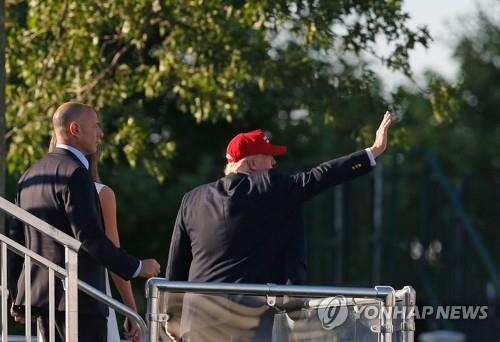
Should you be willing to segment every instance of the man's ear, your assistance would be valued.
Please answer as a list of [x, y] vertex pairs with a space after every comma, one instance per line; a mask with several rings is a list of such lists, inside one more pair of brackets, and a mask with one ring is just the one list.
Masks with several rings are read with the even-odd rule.
[[80, 131], [80, 130], [79, 126], [77, 122], [74, 121], [70, 123], [69, 128], [69, 133], [72, 135], [78, 135]]

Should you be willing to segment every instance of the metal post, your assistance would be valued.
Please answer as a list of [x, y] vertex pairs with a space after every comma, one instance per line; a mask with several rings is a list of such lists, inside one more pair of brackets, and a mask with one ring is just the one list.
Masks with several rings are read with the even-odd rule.
[[25, 327], [25, 336], [28, 342], [31, 338], [31, 324], [27, 323], [31, 321], [32, 314], [31, 311], [31, 261], [32, 261], [30, 257], [26, 255], [24, 260], [25, 284], [25, 318], [26, 322]]
[[78, 341], [78, 271], [77, 264], [78, 258], [77, 251], [71, 249], [65, 246], [65, 255], [67, 276], [65, 280], [66, 293], [65, 302], [65, 316], [66, 320], [65, 324], [66, 330], [66, 342]]
[[158, 320], [159, 296], [159, 290], [154, 279], [150, 279], [146, 285], [147, 311], [147, 322], [149, 334], [149, 342], [154, 342], [158, 341], [159, 337]]
[[1, 302], [2, 324], [2, 341], [8, 341], [8, 319], [7, 300], [8, 296], [7, 281], [7, 247], [6, 243], [2, 241], [1, 244]]
[[55, 340], [55, 298], [54, 273], [53, 269], [49, 268], [48, 273], [49, 279], [49, 340], [50, 342], [54, 342]]
[[416, 291], [410, 286], [405, 286], [403, 290], [404, 293], [403, 298], [403, 307], [404, 317], [403, 317], [401, 330], [402, 336], [402, 342], [414, 342], [415, 322], [415, 317], [416, 295]]
[[392, 342], [393, 326], [392, 318], [392, 314], [394, 311], [396, 295], [395, 297], [395, 291], [392, 287], [386, 286], [376, 286], [375, 288], [379, 294], [383, 299], [381, 307], [382, 313], [380, 316], [381, 321], [380, 342]]

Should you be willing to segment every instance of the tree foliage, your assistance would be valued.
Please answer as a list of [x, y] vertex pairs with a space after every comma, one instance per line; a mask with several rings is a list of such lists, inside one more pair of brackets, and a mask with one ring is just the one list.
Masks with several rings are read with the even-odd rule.
[[455, 55], [460, 65], [459, 80], [451, 84], [441, 79], [436, 75], [429, 80], [430, 88], [429, 102], [432, 107], [432, 115], [418, 119], [421, 128], [420, 133], [413, 134], [417, 144], [425, 144], [436, 153], [452, 167], [457, 178], [469, 176], [484, 180], [488, 179], [493, 183], [498, 182], [495, 178], [500, 168], [500, 158], [498, 152], [500, 148], [500, 131], [498, 109], [500, 101], [500, 91], [497, 80], [500, 75], [500, 49], [497, 44], [500, 37], [500, 26], [487, 12], [479, 11], [475, 17], [475, 28], [462, 32], [455, 49]]
[[[392, 219], [399, 219], [404, 228], [401, 241], [417, 241], [423, 244], [421, 256], [411, 261], [407, 249], [398, 260], [408, 259], [413, 263], [412, 272], [407, 278], [415, 277], [414, 283], [425, 289], [418, 297], [428, 301], [431, 296], [430, 285], [434, 281], [439, 300], [460, 301], [486, 301], [486, 284], [491, 283], [493, 276], [481, 258], [481, 252], [492, 256], [493, 264], [498, 266], [500, 236], [498, 232], [499, 221], [500, 165], [500, 130], [498, 109], [500, 102], [498, 80], [500, 76], [500, 25], [491, 15], [498, 8], [490, 8], [488, 12], [480, 11], [469, 18], [469, 22], [475, 24], [467, 30], [459, 31], [457, 43], [454, 53], [460, 67], [458, 81], [449, 83], [437, 74], [428, 74], [428, 94], [413, 93], [401, 88], [396, 96], [400, 99], [403, 115], [402, 125], [407, 133], [404, 140], [408, 150], [431, 151], [442, 168], [441, 172], [450, 182], [452, 189], [458, 194], [456, 199], [463, 207], [462, 212], [452, 205], [439, 180], [441, 175], [434, 169], [424, 165], [425, 158], [415, 159], [409, 154], [399, 156], [402, 162], [396, 164], [400, 171], [406, 172], [410, 181], [403, 185], [404, 177], [398, 181], [402, 193], [396, 206], [390, 209], [395, 212], [400, 207], [399, 214], [393, 214]], [[472, 227], [484, 244], [484, 250], [478, 250], [470, 233], [465, 231], [463, 220], [458, 219], [460, 215], [466, 215], [470, 220]], [[429, 269], [427, 274], [414, 274], [413, 269]], [[439, 243], [438, 253], [433, 252], [432, 245]]]
[[[358, 92], [369, 92], [375, 78], [366, 65], [351, 62], [367, 53], [375, 54], [376, 41], [384, 38], [391, 50], [384, 56], [378, 56], [386, 66], [408, 72], [408, 51], [418, 44], [426, 45], [429, 37], [425, 29], [410, 30], [405, 25], [409, 16], [401, 10], [401, 1], [308, 0], [242, 1], [189, 0], [147, 1], [24, 1], [7, 1], [7, 86], [8, 167], [10, 172], [20, 172], [45, 152], [51, 129], [50, 117], [57, 105], [64, 101], [75, 99], [93, 105], [101, 115], [106, 133], [105, 154], [117, 164], [125, 160], [132, 166], [140, 164], [161, 182], [173, 171], [172, 164], [183, 135], [190, 134], [173, 130], [182, 115], [193, 116], [198, 123], [223, 121], [233, 123], [265, 110], [265, 117], [280, 116], [274, 120], [284, 129], [291, 110], [304, 109], [320, 123], [349, 121], [341, 106]], [[280, 96], [270, 109], [264, 108], [276, 95]]]

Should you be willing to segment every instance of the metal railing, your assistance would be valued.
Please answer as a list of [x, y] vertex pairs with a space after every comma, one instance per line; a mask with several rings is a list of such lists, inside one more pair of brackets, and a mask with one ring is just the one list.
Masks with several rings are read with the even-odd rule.
[[[0, 209], [29, 225], [63, 245], [65, 249], [65, 268], [57, 265], [23, 246], [4, 235], [0, 234], [0, 246], [1, 269], [0, 273], [1, 307], [1, 320], [2, 328], [1, 335], [2, 341], [8, 341], [8, 319], [9, 315], [8, 300], [9, 295], [7, 285], [7, 251], [9, 250], [24, 258], [25, 286], [25, 303], [31, 303], [31, 264], [34, 263], [41, 267], [48, 269], [49, 275], [49, 336], [50, 342], [54, 341], [55, 335], [55, 311], [54, 294], [55, 276], [64, 281], [65, 301], [65, 316], [66, 342], [78, 341], [78, 289], [129, 318], [140, 326], [143, 342], [148, 338], [147, 327], [143, 319], [130, 308], [95, 288], [78, 279], [78, 251], [81, 245], [79, 241], [73, 238], [5, 199], [0, 196]], [[32, 321], [32, 310], [30, 305], [25, 305], [25, 317], [27, 323]], [[31, 324], [25, 324], [25, 337], [27, 341], [32, 339]], [[40, 341], [40, 333], [37, 337]]]
[[[241, 308], [241, 303], [246, 301], [243, 296], [262, 296], [260, 303], [267, 307], [257, 313], [258, 317], [251, 317], [253, 323], [244, 322], [239, 328], [247, 330], [249, 326], [256, 327], [263, 318], [267, 309], [272, 309], [272, 341], [320, 341], [328, 341], [334, 339], [333, 334], [338, 334], [344, 323], [346, 335], [341, 340], [390, 342], [394, 341], [413, 342], [415, 329], [414, 318], [416, 299], [416, 294], [413, 288], [409, 286], [397, 291], [387, 285], [370, 288], [275, 285], [182, 282], [170, 281], [160, 278], [150, 278], [146, 285], [146, 290], [148, 302], [147, 315], [150, 342], [158, 342], [162, 335], [166, 336], [165, 324], [169, 324], [174, 318], [178, 318], [179, 335], [186, 336], [193, 332], [192, 325], [183, 329], [185, 315], [192, 316], [187, 319], [191, 325], [195, 316], [206, 320], [197, 326], [202, 327], [204, 341], [220, 340], [220, 335], [211, 339], [208, 329], [214, 321], [219, 334], [223, 329], [235, 331], [220, 322], [238, 315], [236, 307], [248, 314], [249, 306]], [[301, 326], [303, 330], [288, 338], [289, 333], [295, 333], [291, 327], [300, 322], [301, 314], [304, 318]], [[277, 316], [282, 320], [287, 331], [283, 335], [276, 330]], [[375, 308], [378, 312], [373, 318], [368, 316], [367, 308]], [[364, 311], [369, 320], [357, 324]], [[207, 324], [206, 315], [217, 316]], [[263, 340], [269, 341], [271, 332], [268, 328], [268, 334]], [[225, 318], [221, 318], [220, 313], [229, 312]], [[360, 337], [362, 328], [366, 331], [364, 337]], [[306, 331], [314, 326], [317, 332]], [[300, 316], [294, 320], [288, 317], [293, 315]], [[189, 295], [200, 295], [197, 297], [186, 299]], [[173, 294], [183, 298], [172, 299]], [[203, 303], [210, 303], [202, 309]], [[252, 340], [260, 340], [253, 335]], [[232, 340], [244, 340], [238, 337]], [[255, 306], [249, 309], [254, 310]]]

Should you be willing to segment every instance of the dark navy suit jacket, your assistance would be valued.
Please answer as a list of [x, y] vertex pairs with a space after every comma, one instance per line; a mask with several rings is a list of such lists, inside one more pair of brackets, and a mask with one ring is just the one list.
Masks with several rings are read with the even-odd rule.
[[257, 171], [250, 174], [232, 173], [214, 182], [200, 186], [184, 195], [174, 227], [166, 270], [166, 278], [170, 280], [183, 280], [213, 282], [271, 283], [284, 284], [290, 281], [296, 284], [305, 281], [306, 258], [304, 246], [304, 227], [300, 219], [299, 210], [302, 202], [310, 199], [324, 190], [367, 173], [372, 169], [367, 152], [363, 150], [344, 157], [325, 162], [306, 172], [302, 172], [292, 175], [283, 175], [274, 170]]
[[[78, 254], [78, 277], [105, 293], [105, 278], [104, 267], [126, 279], [130, 279], [138, 268], [139, 260], [118, 248], [105, 236], [98, 196], [89, 172], [73, 153], [64, 149], [57, 148], [26, 171], [19, 181], [16, 204], [27, 211], [83, 243]], [[64, 248], [50, 237], [45, 235], [15, 219], [9, 229], [9, 235], [16, 241], [64, 268], [65, 256]], [[31, 270], [31, 301], [34, 311], [40, 310], [45, 313], [49, 308], [48, 271], [32, 263]], [[15, 305], [24, 305], [25, 285], [24, 271], [21, 258], [9, 256], [9, 288], [14, 297]], [[108, 316], [107, 307], [79, 291], [79, 313]], [[55, 278], [55, 310], [64, 311], [64, 296], [62, 279]]]

